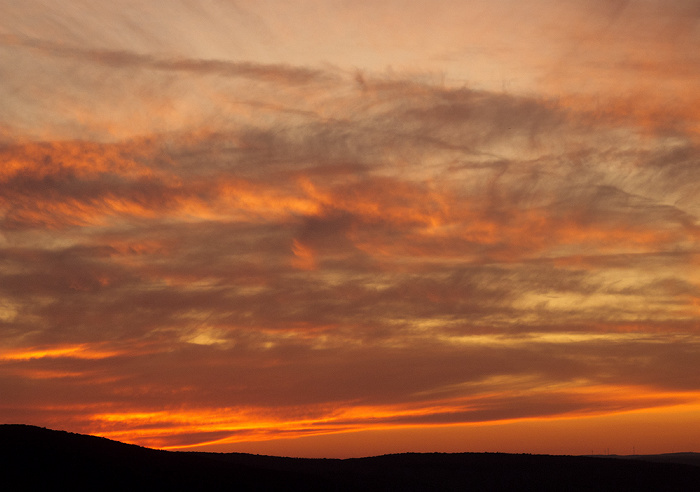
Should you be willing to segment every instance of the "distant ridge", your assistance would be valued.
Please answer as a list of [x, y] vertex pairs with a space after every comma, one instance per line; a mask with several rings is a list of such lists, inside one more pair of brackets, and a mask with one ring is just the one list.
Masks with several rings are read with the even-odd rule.
[[[536, 490], [541, 491], [690, 491], [700, 489], [700, 456], [696, 453], [678, 453], [671, 455], [616, 457], [589, 457], [486, 453], [410, 453], [348, 459], [316, 459], [286, 458], [238, 453], [173, 452], [150, 449], [97, 437], [24, 425], [0, 425], [0, 469], [4, 483], [17, 483], [11, 490], [227, 490], [385, 491], [453, 490], [484, 491]], [[675, 457], [684, 463], [673, 462]]]
[[642, 461], [647, 461], [661, 463], [668, 463], [685, 464], [700, 467], [700, 453], [690, 452], [679, 452], [675, 453], [670, 453], [651, 455], [594, 455], [593, 457], [615, 458]]

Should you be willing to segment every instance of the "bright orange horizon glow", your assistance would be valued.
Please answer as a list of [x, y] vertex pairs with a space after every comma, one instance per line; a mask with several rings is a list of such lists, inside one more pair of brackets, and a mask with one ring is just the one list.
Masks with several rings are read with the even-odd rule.
[[[153, 448], [175, 451], [242, 452], [313, 457], [342, 458], [404, 452], [493, 452], [535, 453], [579, 455], [586, 454], [631, 454], [641, 450], [643, 455], [676, 452], [692, 449], [698, 434], [692, 430], [700, 420], [700, 394], [694, 402], [614, 412], [583, 412], [560, 416], [525, 418], [455, 424], [367, 424], [366, 420], [372, 420], [382, 413], [366, 409], [368, 413], [356, 416], [358, 423], [333, 426], [334, 419], [298, 421], [256, 421], [252, 418], [241, 424], [217, 422], [217, 417], [226, 413], [195, 412], [187, 415], [162, 413], [126, 415], [96, 415], [93, 419], [104, 422], [118, 422], [128, 425], [135, 421], [152, 422], [162, 420], [165, 425], [161, 428], [148, 427], [142, 431], [106, 431], [93, 433], [102, 437]], [[214, 432], [242, 434], [235, 436], [188, 444], [166, 444], [179, 436], [195, 435]], [[464, 440], [461, 444], [453, 443], [447, 451], [430, 442], [431, 430], [443, 434], [451, 430], [459, 434]], [[314, 442], [324, 440], [334, 443], [322, 452], [314, 451]], [[366, 439], [359, 436], [373, 436], [371, 446], [357, 449], [357, 440]], [[537, 449], [531, 448], [531, 441], [522, 437], [529, 434], [541, 436]], [[651, 426], [647, 432], [640, 432], [626, 420]], [[579, 437], [565, 444], [557, 438], [557, 433]], [[394, 442], [383, 437], [390, 434], [403, 437]], [[682, 416], [677, 422], [669, 423], [668, 415]], [[673, 433], [669, 442], [660, 442], [665, 433]], [[274, 453], [274, 443], [288, 451]], [[583, 440], [586, 424], [592, 431]], [[329, 427], [325, 430], [313, 427], [316, 423]], [[422, 435], [426, 442], [408, 437]], [[185, 422], [193, 425], [177, 426]]]
[[571, 454], [700, 451], [700, 193], [700, 53], [700, 11], [696, 1], [414, 0], [378, 2], [247, 0], [233, 2], [151, 1], [0, 0], [0, 307], [0, 423], [23, 423], [92, 434], [163, 449], [242, 451], [293, 456], [344, 457], [408, 451], [497, 451]]

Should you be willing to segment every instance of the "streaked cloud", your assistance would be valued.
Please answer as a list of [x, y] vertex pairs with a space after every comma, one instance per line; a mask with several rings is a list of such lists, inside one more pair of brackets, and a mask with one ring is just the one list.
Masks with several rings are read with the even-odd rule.
[[[272, 2], [172, 2], [161, 13], [151, 5], [123, 3], [123, 15], [107, 4], [70, 2], [65, 12], [39, 0], [9, 7], [0, 26], [0, 190], [0, 417], [5, 421], [36, 423], [162, 447], [213, 446], [375, 430], [540, 421], [565, 421], [677, 409], [696, 413], [700, 380], [694, 376], [698, 358], [698, 139], [697, 96], [691, 88], [700, 64], [689, 46], [696, 39], [698, 11], [690, 1], [664, 7], [658, 2], [532, 2], [531, 22], [523, 24], [511, 2], [456, 2], [348, 5], [308, 2], [292, 7]], [[510, 67], [521, 82], [484, 75]], [[445, 26], [435, 41], [416, 19], [425, 17], [428, 26]], [[375, 32], [348, 19], [371, 18], [369, 26], [393, 26]], [[230, 37], [223, 25], [251, 24]], [[304, 51], [315, 35], [318, 51]], [[325, 22], [309, 23], [311, 10]], [[459, 18], [474, 29], [456, 29]], [[396, 56], [394, 69], [381, 65]]]

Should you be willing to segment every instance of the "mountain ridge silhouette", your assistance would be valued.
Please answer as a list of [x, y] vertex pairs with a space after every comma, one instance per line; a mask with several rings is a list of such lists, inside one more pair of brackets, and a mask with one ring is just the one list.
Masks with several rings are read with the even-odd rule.
[[[675, 453], [671, 455], [629, 456], [569, 456], [495, 453], [407, 453], [344, 459], [291, 458], [240, 453], [218, 453], [157, 450], [98, 437], [20, 424], [2, 424], [0, 428], [0, 470], [7, 483], [16, 483], [12, 490], [35, 490], [65, 488], [72, 490], [237, 490], [373, 491], [468, 490], [484, 491], [531, 490], [606, 491], [696, 490], [700, 483], [700, 453]], [[684, 462], [670, 462], [674, 456]]]

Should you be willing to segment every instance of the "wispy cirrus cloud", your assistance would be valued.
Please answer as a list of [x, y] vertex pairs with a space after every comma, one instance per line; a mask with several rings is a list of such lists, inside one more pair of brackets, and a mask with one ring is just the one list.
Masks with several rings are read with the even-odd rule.
[[306, 83], [316, 80], [330, 78], [330, 74], [308, 68], [269, 64], [258, 64], [250, 62], [234, 62], [227, 60], [221, 60], [177, 58], [173, 59], [127, 51], [105, 50], [93, 50], [60, 44], [40, 39], [25, 38], [11, 35], [5, 35], [0, 38], [1, 44], [35, 51], [46, 56], [71, 59], [84, 63], [92, 63], [112, 68], [143, 69], [190, 73], [202, 75], [217, 75], [227, 77], [241, 77], [273, 82], [279, 82], [289, 84]]

